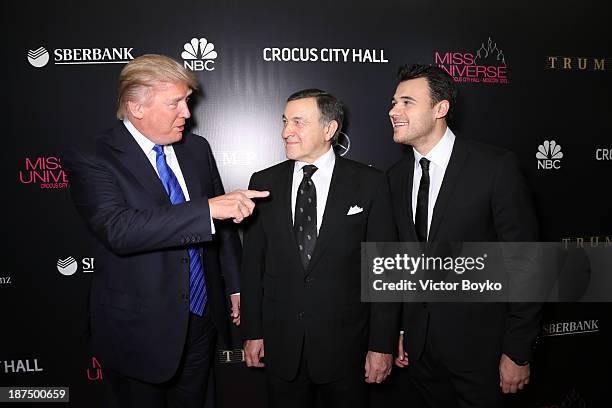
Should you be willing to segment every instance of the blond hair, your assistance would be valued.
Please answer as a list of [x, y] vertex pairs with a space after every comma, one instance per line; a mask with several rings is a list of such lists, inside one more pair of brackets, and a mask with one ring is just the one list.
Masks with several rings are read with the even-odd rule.
[[117, 119], [124, 119], [127, 114], [127, 105], [128, 101], [136, 101], [145, 105], [151, 97], [155, 87], [163, 83], [178, 83], [187, 85], [191, 89], [197, 89], [197, 82], [194, 75], [183, 67], [180, 63], [166, 56], [155, 54], [147, 54], [138, 57], [130, 61], [122, 70], [119, 79], [118, 90]]

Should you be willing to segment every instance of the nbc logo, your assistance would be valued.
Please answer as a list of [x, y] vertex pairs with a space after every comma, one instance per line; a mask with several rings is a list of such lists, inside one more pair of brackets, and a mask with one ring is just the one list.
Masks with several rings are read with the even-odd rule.
[[49, 61], [49, 54], [47, 50], [43, 47], [39, 47], [38, 49], [34, 50], [28, 50], [27, 56], [30, 64], [35, 67], [38, 68], [44, 67]]
[[65, 259], [59, 259], [57, 262], [57, 268], [59, 272], [63, 275], [68, 276], [73, 275], [77, 270], [78, 265], [76, 261], [72, 256], [69, 257]]
[[538, 151], [536, 154], [536, 158], [538, 159], [538, 163], [537, 168], [540, 169], [550, 170], [551, 169], [561, 169], [560, 160], [563, 156], [563, 153], [561, 151], [561, 146], [553, 140], [550, 141], [546, 140], [538, 147]]
[[214, 49], [214, 44], [205, 38], [192, 38], [192, 40], [184, 44], [184, 49], [181, 56], [184, 61], [184, 67], [194, 71], [211, 71], [215, 69], [214, 65], [214, 61], [217, 57], [217, 53]]

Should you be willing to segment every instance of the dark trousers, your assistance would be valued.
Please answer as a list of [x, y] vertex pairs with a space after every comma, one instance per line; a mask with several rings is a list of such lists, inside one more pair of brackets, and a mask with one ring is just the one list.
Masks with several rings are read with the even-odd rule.
[[314, 407], [321, 408], [366, 408], [368, 404], [368, 391], [365, 381], [364, 361], [357, 362], [352, 369], [348, 370], [342, 378], [328, 383], [318, 383], [312, 380], [308, 370], [308, 362], [305, 357], [304, 348], [308, 346], [304, 340], [301, 360], [297, 375], [293, 380], [288, 381], [267, 372], [268, 398], [270, 408], [310, 408]]
[[186, 342], [181, 361], [176, 373], [170, 381], [159, 384], [148, 383], [124, 376], [116, 371], [105, 367], [105, 377], [107, 385], [108, 402], [106, 406], [113, 408], [203, 408], [206, 397], [210, 371], [215, 349], [216, 331], [207, 307], [203, 317], [191, 314]]
[[420, 359], [414, 361], [410, 360], [409, 370], [411, 380], [416, 391], [415, 399], [411, 402], [410, 407], [421, 408], [499, 408], [503, 407], [503, 402], [501, 390], [499, 386], [499, 360], [490, 362], [486, 365], [480, 364], [469, 367], [450, 367], [440, 359], [440, 353], [436, 351], [435, 345], [428, 338], [423, 354]]

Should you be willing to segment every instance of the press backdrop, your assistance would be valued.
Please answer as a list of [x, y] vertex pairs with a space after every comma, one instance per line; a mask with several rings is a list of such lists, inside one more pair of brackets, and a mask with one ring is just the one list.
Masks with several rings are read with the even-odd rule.
[[[459, 86], [458, 117], [453, 129], [459, 137], [474, 139], [509, 149], [517, 153], [534, 193], [544, 241], [564, 242], [569, 250], [585, 245], [612, 249], [612, 221], [610, 199], [612, 152], [610, 116], [610, 22], [605, 1], [449, 1], [382, 0], [365, 2], [211, 1], [87, 1], [55, 2], [13, 1], [3, 4], [4, 105], [3, 164], [5, 176], [4, 267], [0, 269], [0, 385], [70, 386], [71, 407], [101, 407], [104, 375], [87, 342], [86, 296], [96, 265], [92, 253], [92, 239], [73, 208], [69, 194], [70, 182], [63, 173], [59, 154], [69, 146], [114, 126], [117, 75], [128, 60], [148, 52], [169, 55], [193, 70], [202, 88], [192, 102], [191, 130], [210, 141], [226, 190], [245, 188], [252, 173], [285, 159], [281, 139], [281, 116], [286, 96], [299, 89], [316, 86], [342, 98], [349, 114], [338, 151], [348, 157], [384, 169], [402, 157], [403, 148], [394, 144], [388, 114], [398, 65], [415, 62], [441, 65], [455, 77]], [[609, 407], [611, 323], [610, 304], [581, 304], [548, 305], [533, 367], [533, 380], [524, 393], [507, 399], [512, 407]], [[265, 407], [264, 373], [245, 369], [238, 341], [232, 350], [219, 350], [216, 371], [217, 407]], [[374, 406], [410, 406], [405, 374], [396, 369], [387, 383], [372, 390]]]

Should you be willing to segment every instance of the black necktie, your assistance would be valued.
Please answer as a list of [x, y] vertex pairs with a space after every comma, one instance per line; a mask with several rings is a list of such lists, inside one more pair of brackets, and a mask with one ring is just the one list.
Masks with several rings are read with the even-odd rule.
[[307, 165], [302, 168], [303, 172], [303, 178], [299, 186], [296, 198], [296, 202], [294, 218], [294, 229], [300, 255], [304, 269], [307, 269], [309, 262], [314, 251], [317, 235], [316, 189], [311, 177], [318, 168], [313, 165]]
[[429, 168], [430, 161], [424, 157], [422, 157], [419, 162], [422, 170], [422, 174], [418, 191], [416, 211], [415, 212], [415, 225], [417, 236], [419, 241], [423, 242], [427, 242], [428, 218], [428, 201], [430, 181]]

